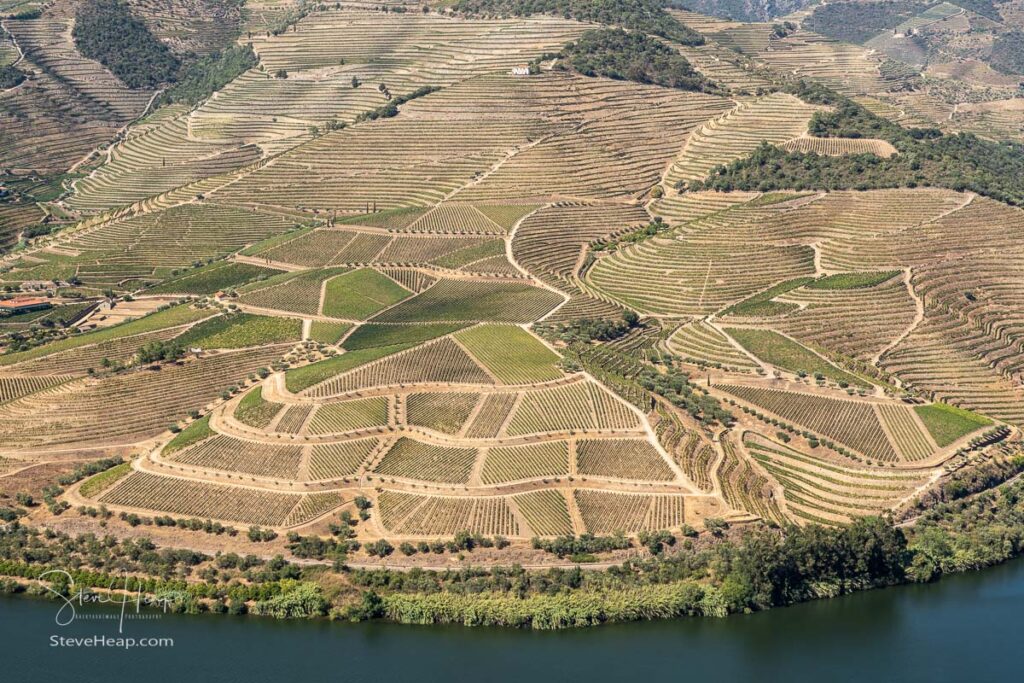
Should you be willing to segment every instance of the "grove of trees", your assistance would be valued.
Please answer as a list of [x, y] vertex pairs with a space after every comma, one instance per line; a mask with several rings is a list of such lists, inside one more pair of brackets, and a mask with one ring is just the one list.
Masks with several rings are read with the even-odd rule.
[[73, 35], [76, 47], [83, 56], [100, 62], [123, 82], [127, 87], [135, 89], [152, 88], [175, 79], [180, 63], [168, 47], [152, 34], [144, 22], [133, 14], [129, 6], [121, 0], [94, 0], [80, 4], [75, 16]]

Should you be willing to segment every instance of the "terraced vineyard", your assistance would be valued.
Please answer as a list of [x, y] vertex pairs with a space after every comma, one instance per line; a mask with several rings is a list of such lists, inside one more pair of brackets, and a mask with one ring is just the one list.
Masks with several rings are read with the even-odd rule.
[[[455, 534], [511, 538], [517, 563], [568, 564], [530, 545], [531, 537], [670, 531], [677, 535], [757, 522], [836, 525], [892, 510], [964, 465], [1018, 452], [1024, 417], [1024, 220], [1014, 163], [1022, 110], [1015, 81], [983, 62], [992, 46], [970, 43], [971, 65], [914, 51], [886, 30], [855, 45], [808, 30], [833, 4], [805, 8], [771, 22], [747, 23], [673, 9], [666, 15], [704, 36], [699, 46], [660, 31], [654, 59], [600, 38], [591, 70], [567, 46], [598, 25], [539, 11], [541, 5], [476, 11], [407, 3], [199, 2], [136, 0], [125, 4], [182, 63], [177, 75], [144, 88], [128, 87], [125, 66], [84, 58], [72, 35], [77, 6], [58, 0], [1, 23], [0, 62], [11, 85], [0, 91], [0, 478], [62, 476], [95, 456], [125, 459], [99, 486], [62, 485], [69, 506], [109, 508], [105, 532], [128, 535], [131, 516], [181, 515], [277, 530], [266, 555], [307, 547], [285, 531], [346, 541], [338, 519], [354, 519], [355, 562], [422, 563]], [[947, 7], [913, 15], [899, 30], [971, 27], [976, 15]], [[81, 532], [95, 521], [37, 504], [23, 508], [32, 522]], [[612, 27], [621, 18], [639, 45], [652, 25], [607, 2], [598, 19]], [[984, 146], [992, 154], [952, 159], [943, 145]], [[383, 538], [402, 550], [389, 560], [367, 554]], [[702, 78], [653, 73], [671, 63]], [[219, 61], [226, 53], [246, 56], [238, 69]]]
[[60, 384], [70, 379], [70, 376], [54, 376], [13, 376], [5, 377], [0, 375], [0, 403], [14, 400]]
[[435, 481], [445, 483], [466, 483], [478, 454], [475, 449], [463, 448], [445, 448], [419, 442], [409, 439], [400, 439], [388, 452], [375, 470], [381, 474], [425, 481]]
[[491, 484], [544, 477], [567, 476], [569, 471], [569, 448], [567, 442], [555, 441], [536, 445], [518, 446], [489, 449], [481, 474], [482, 483]]
[[685, 501], [683, 496], [658, 496], [622, 494], [580, 489], [573, 492], [585, 525], [596, 533], [603, 533], [607, 534], [616, 532], [635, 533], [639, 531], [672, 528], [683, 525]]
[[675, 475], [662, 459], [660, 455], [647, 441], [637, 440], [591, 440], [579, 442], [576, 447], [577, 457], [577, 470], [580, 474], [630, 479], [635, 478], [646, 480], [673, 480]]
[[175, 461], [204, 468], [232, 471], [264, 477], [296, 478], [301, 457], [301, 448], [294, 446], [267, 446], [242, 442], [223, 436], [218, 436], [173, 455]]
[[363, 439], [333, 444], [312, 446], [309, 457], [309, 467], [310, 477], [315, 480], [336, 478], [354, 475], [369, 456], [379, 446], [375, 439]]
[[787, 510], [794, 519], [830, 524], [848, 522], [852, 517], [878, 514], [909, 494], [926, 480], [921, 472], [902, 472], [876, 468], [854, 468], [832, 465], [807, 456], [784, 445], [756, 435], [746, 435], [744, 445], [753, 459], [778, 481], [784, 489]]
[[479, 399], [478, 395], [470, 393], [437, 393], [435, 394], [411, 394], [406, 402], [406, 415], [409, 424], [451, 434], [458, 433], [475, 408]]
[[521, 495], [514, 498], [515, 503], [524, 518], [537, 535], [544, 536], [552, 536], [567, 535], [573, 533], [574, 529], [564, 493], [556, 490], [546, 490]]
[[[620, 249], [597, 260], [587, 273], [587, 282], [599, 292], [644, 313], [673, 316], [705, 316], [738, 302], [783, 280], [814, 273], [814, 251], [808, 246], [781, 240], [766, 240], [757, 228], [776, 216], [788, 214], [786, 202], [765, 204], [752, 202], [690, 222], [684, 227]], [[751, 262], [758, 262], [758, 268], [749, 268]]]
[[635, 430], [640, 428], [640, 419], [622, 404], [618, 402], [605, 390], [590, 382], [572, 384], [567, 386], [525, 393], [518, 406], [509, 419], [507, 430], [510, 435], [521, 435], [548, 432], [593, 430]]
[[772, 389], [725, 385], [720, 388], [754, 405], [848, 446], [873, 459], [891, 461], [897, 458], [896, 450], [889, 440], [871, 403], [858, 401], [836, 399]]
[[756, 363], [740, 349], [731, 344], [727, 336], [702, 320], [682, 326], [667, 340], [666, 345], [669, 350], [687, 359], [702, 363], [706, 363], [739, 369], [752, 369], [756, 367]]
[[835, 156], [840, 156], [850, 154], [871, 154], [885, 159], [896, 153], [895, 148], [888, 141], [875, 139], [802, 137], [792, 139], [779, 146], [788, 151]]
[[388, 401], [384, 396], [366, 399], [325, 404], [318, 407], [309, 425], [310, 432], [314, 434], [339, 433], [388, 424]]
[[745, 156], [755, 149], [763, 141], [774, 143], [785, 143], [806, 133], [808, 124], [815, 109], [794, 97], [782, 93], [739, 103], [737, 107], [720, 118], [704, 124], [687, 142], [682, 151], [665, 176], [665, 183], [672, 184], [705, 178], [714, 167]]
[[515, 536], [522, 535], [513, 513], [505, 498], [464, 499], [410, 495], [387, 492], [382, 497], [381, 503], [383, 524], [388, 531], [406, 536], [426, 536], [453, 535], [460, 530], [471, 528], [481, 529], [481, 533]]
[[206, 518], [214, 518], [243, 523], [270, 526], [284, 526], [287, 519], [297, 524], [308, 520], [309, 514], [289, 519], [290, 512], [303, 502], [303, 496], [224, 486], [139, 472], [135, 472], [99, 498], [99, 502], [132, 508]]

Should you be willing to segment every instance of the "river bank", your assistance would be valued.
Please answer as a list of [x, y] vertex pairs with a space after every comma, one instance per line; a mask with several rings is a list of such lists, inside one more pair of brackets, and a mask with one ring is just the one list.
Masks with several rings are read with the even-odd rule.
[[212, 557], [192, 551], [159, 547], [144, 539], [121, 540], [85, 535], [74, 537], [12, 524], [0, 534], [0, 591], [45, 593], [52, 588], [66, 595], [113, 587], [159, 602], [175, 612], [195, 614], [206, 611], [261, 615], [284, 619], [324, 617], [345, 621], [388, 620], [408, 624], [510, 626], [547, 630], [630, 621], [743, 614], [906, 583], [924, 583], [948, 575], [995, 565], [1019, 556], [1024, 548], [1024, 484], [1017, 479], [983, 492], [925, 507], [910, 527], [885, 519], [864, 517], [845, 527], [762, 527], [680, 541], [668, 533], [644, 540], [648, 554], [602, 571], [582, 572], [579, 568], [530, 571], [514, 566], [473, 567], [471, 561], [455, 570], [397, 572], [346, 567], [342, 560], [315, 566], [229, 554]]
[[380, 622], [354, 624], [315, 619], [289, 622], [249, 617], [169, 615], [151, 621], [124, 624], [126, 636], [172, 638], [168, 647], [120, 649], [50, 645], [51, 636], [84, 637], [98, 632], [117, 633], [117, 624], [82, 619], [63, 629], [54, 624], [56, 603], [32, 598], [0, 596], [0, 650], [10, 679], [33, 682], [73, 676], [75, 680], [116, 682], [145, 678], [152, 683], [170, 683], [189, 678], [237, 683], [324, 678], [332, 680], [387, 680], [395, 683], [463, 680], [481, 675], [496, 683], [519, 681], [531, 675], [546, 681], [612, 681], [630, 677], [708, 678], [723, 681], [827, 680], [836, 683], [870, 680], [918, 682], [1013, 680], [1017, 667], [1010, 654], [1019, 644], [1019, 615], [1024, 609], [1024, 562], [1017, 560], [995, 568], [950, 577], [936, 583], [900, 586], [726, 619], [691, 619], [613, 625], [592, 629], [545, 632], [506, 628], [410, 627]]

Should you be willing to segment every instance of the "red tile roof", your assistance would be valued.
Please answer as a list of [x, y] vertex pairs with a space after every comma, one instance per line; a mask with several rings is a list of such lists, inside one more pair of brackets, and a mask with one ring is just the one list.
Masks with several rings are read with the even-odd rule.
[[44, 298], [20, 297], [7, 300], [0, 300], [0, 308], [18, 308], [30, 306], [34, 306], [44, 304], [50, 304], [51, 302]]

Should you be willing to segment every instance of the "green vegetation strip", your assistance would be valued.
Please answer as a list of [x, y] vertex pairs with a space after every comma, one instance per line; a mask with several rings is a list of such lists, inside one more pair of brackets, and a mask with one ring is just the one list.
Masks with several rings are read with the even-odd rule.
[[870, 386], [867, 382], [842, 370], [804, 346], [782, 335], [770, 330], [742, 328], [728, 328], [724, 330], [747, 350], [755, 356], [771, 364], [794, 373], [804, 372], [809, 375], [819, 374], [838, 383], [854, 384], [861, 386]]
[[404, 344], [422, 343], [465, 328], [471, 324], [467, 322], [461, 323], [401, 324], [364, 324], [357, 328], [345, 341], [343, 347], [351, 351], [376, 347], [383, 347]]
[[215, 434], [209, 425], [211, 416], [207, 415], [200, 419], [195, 421], [189, 425], [172, 439], [164, 448], [162, 452], [163, 456], [176, 452], [205, 439]]
[[389, 306], [396, 304], [411, 295], [409, 291], [386, 276], [372, 269], [365, 268], [340, 275], [328, 281], [326, 285], [322, 312], [325, 316], [345, 319], [362, 320]]
[[991, 420], [978, 414], [943, 403], [934, 403], [913, 408], [939, 446], [943, 447], [976, 430], [992, 424]]
[[529, 322], [538, 318], [552, 309], [562, 300], [560, 296], [542, 288], [519, 283], [442, 280], [425, 291], [382, 313], [375, 319], [381, 322], [409, 323], [415, 322], [480, 321], [509, 322]]
[[374, 213], [366, 213], [350, 216], [337, 220], [338, 223], [376, 227], [385, 227], [398, 228], [405, 227], [423, 214], [427, 210], [417, 207], [406, 207], [381, 211]]
[[214, 312], [210, 310], [194, 309], [187, 305], [180, 305], [150, 314], [138, 319], [100, 330], [72, 336], [38, 347], [21, 352], [0, 356], [0, 366], [9, 365], [84, 346], [182, 325], [212, 316]]
[[807, 284], [807, 289], [818, 290], [843, 290], [875, 287], [895, 277], [901, 271], [884, 271], [882, 272], [861, 272], [843, 273], [827, 276]]
[[235, 411], [234, 417], [241, 422], [250, 426], [261, 428], [267, 426], [280, 410], [282, 405], [265, 401], [262, 396], [262, 386], [257, 386], [242, 398]]
[[414, 344], [408, 343], [382, 347], [368, 348], [354, 351], [305, 366], [286, 371], [286, 385], [289, 391], [296, 393], [322, 382], [330, 378], [369, 362], [414, 346]]
[[464, 345], [475, 358], [486, 366], [498, 379], [507, 384], [522, 384], [556, 379], [562, 375], [555, 364], [560, 360], [558, 355], [520, 327], [509, 325], [481, 325], [456, 334], [455, 338]]
[[80, 492], [84, 497], [91, 498], [97, 494], [108, 488], [131, 471], [131, 464], [126, 462], [112, 468], [96, 475], [85, 481], [80, 488]]
[[338, 342], [352, 326], [350, 323], [331, 323], [319, 321], [313, 321], [310, 330], [310, 339], [314, 341], [326, 344], [337, 344]]
[[281, 285], [308, 274], [312, 271], [293, 271], [291, 272], [281, 272], [273, 275], [267, 278], [259, 279], [255, 282], [251, 282], [238, 289], [238, 293], [246, 293], [263, 290], [274, 286]]
[[439, 258], [431, 262], [443, 268], [456, 269], [476, 261], [493, 256], [499, 256], [505, 254], [505, 242], [499, 238], [463, 248]]
[[202, 295], [211, 295], [221, 291], [237, 287], [262, 276], [269, 277], [282, 272], [271, 268], [227, 261], [220, 261], [174, 277], [148, 290], [147, 294], [176, 293]]
[[725, 310], [724, 315], [731, 315], [743, 317], [765, 317], [787, 313], [797, 308], [795, 304], [771, 301], [776, 297], [785, 293], [814, 282], [814, 277], [800, 277], [780, 283], [764, 291], [754, 295]]
[[246, 256], [255, 256], [288, 242], [303, 236], [311, 232], [314, 228], [310, 226], [306, 226], [269, 238], [242, 250], [240, 254]]
[[173, 341], [177, 344], [187, 348], [192, 347], [207, 349], [220, 348], [224, 349], [245, 348], [263, 345], [300, 341], [302, 333], [302, 321], [295, 318], [273, 317], [241, 313], [217, 317], [198, 324]]

